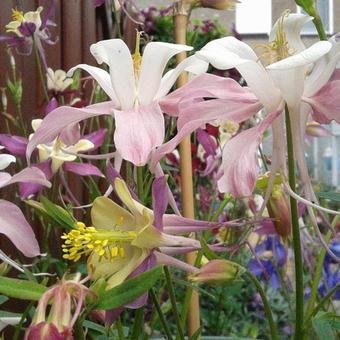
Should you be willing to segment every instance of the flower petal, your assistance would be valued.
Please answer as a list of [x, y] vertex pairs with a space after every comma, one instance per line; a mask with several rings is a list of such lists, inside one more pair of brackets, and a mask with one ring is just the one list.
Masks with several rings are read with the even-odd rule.
[[17, 156], [24, 156], [25, 154], [28, 141], [27, 138], [19, 136], [4, 134], [0, 134], [0, 144], [4, 146], [12, 155]]
[[135, 95], [136, 91], [135, 84], [135, 79], [133, 63], [130, 51], [122, 39], [110, 39], [101, 41], [95, 44], [91, 45], [90, 50], [93, 55], [99, 64], [106, 63], [110, 68], [110, 74], [113, 90], [117, 97], [121, 106], [121, 110], [130, 109], [133, 107], [135, 100]]
[[67, 74], [70, 77], [72, 77], [74, 73], [77, 69], [81, 69], [87, 72], [96, 80], [99, 85], [103, 90], [110, 98], [114, 103], [115, 107], [119, 107], [121, 105], [120, 104], [114, 91], [111, 81], [110, 74], [104, 70], [98, 67], [91, 66], [86, 64], [80, 64], [70, 69]]
[[190, 75], [194, 75], [194, 76], [202, 74], [206, 72], [208, 68], [209, 64], [205, 61], [199, 58], [194, 55], [189, 57], [185, 59], [176, 66], [176, 68], [169, 71], [165, 74], [161, 80], [160, 86], [155, 99], [160, 99], [167, 95], [170, 90], [179, 76], [183, 71], [187, 71]]
[[81, 176], [93, 176], [104, 177], [103, 173], [100, 170], [100, 169], [93, 165], [88, 163], [67, 162], [66, 161], [63, 165], [63, 169]]
[[7, 154], [0, 154], [0, 170], [2, 170], [8, 167], [11, 163], [15, 163], [16, 162], [16, 158], [14, 156]]
[[304, 98], [304, 100], [312, 106], [313, 110], [313, 118], [318, 122], [322, 124], [329, 124], [333, 119], [339, 123], [340, 123], [340, 80], [337, 80], [329, 82], [316, 93], [313, 97], [309, 98]]
[[119, 153], [124, 159], [129, 161], [138, 166], [145, 165], [149, 159], [151, 151], [163, 143], [164, 137], [164, 118], [159, 106], [157, 103], [153, 103], [147, 106], [141, 106], [134, 109], [123, 111], [114, 110], [115, 117], [116, 129], [114, 135], [114, 139], [116, 148]]
[[[313, 20], [313, 17], [307, 15], [295, 13], [290, 13], [289, 15], [284, 17], [283, 26], [285, 37], [287, 42], [290, 49], [295, 53], [303, 51], [305, 47], [301, 39], [301, 32], [303, 25]], [[275, 40], [277, 31], [280, 24], [282, 18], [279, 18], [274, 25], [270, 33], [269, 38], [269, 42]]]
[[93, 151], [97, 149], [102, 146], [103, 142], [104, 143], [107, 131], [107, 129], [103, 128], [94, 132], [83, 136], [82, 139], [85, 139], [93, 143], [94, 147], [90, 150]]
[[[280, 93], [265, 68], [255, 60], [245, 59], [234, 53], [229, 52], [227, 48], [213, 46], [215, 47], [207, 49], [202, 49], [197, 55], [210, 62], [215, 68], [224, 70], [233, 68], [235, 67], [246, 81], [248, 85], [259, 100], [270, 112], [277, 108], [281, 100]], [[244, 52], [241, 56], [246, 53]]]
[[138, 89], [137, 89], [140, 105], [148, 105], [154, 100], [160, 86], [164, 70], [169, 60], [175, 55], [181, 52], [192, 50], [192, 47], [184, 45], [159, 42], [151, 42], [146, 45], [143, 54], [140, 75], [138, 83]]
[[165, 177], [163, 176], [164, 177], [159, 177], [154, 180], [152, 186], [152, 200], [154, 216], [154, 225], [158, 230], [162, 231], [163, 229], [163, 216], [167, 208], [168, 204], [168, 190], [167, 181]]
[[314, 62], [329, 52], [332, 46], [331, 42], [325, 41], [319, 41], [308, 48], [299, 53], [289, 57], [281, 60], [266, 67], [269, 70], [286, 70], [302, 66], [306, 66]]
[[34, 183], [42, 185], [49, 188], [51, 187], [51, 183], [47, 180], [44, 173], [39, 169], [35, 167], [28, 167], [11, 177], [11, 179], [5, 184], [8, 185], [16, 183]]
[[250, 196], [254, 190], [258, 169], [258, 158], [257, 153], [259, 144], [262, 140], [262, 135], [268, 126], [281, 114], [280, 109], [268, 115], [259, 125], [244, 131], [239, 134], [226, 143], [223, 151], [222, 162], [223, 176], [218, 181], [218, 188], [220, 192], [227, 192], [236, 197], [241, 196]]
[[117, 226], [122, 227], [129, 227], [133, 226], [135, 221], [134, 216], [130, 214], [127, 210], [121, 207], [117, 204], [108, 198], [104, 197], [97, 197], [93, 203], [93, 206], [91, 210], [91, 217], [92, 223], [96, 228], [101, 229], [113, 229]]
[[26, 220], [22, 212], [16, 205], [4, 200], [0, 200], [0, 233], [4, 234], [11, 240], [18, 250], [20, 250], [24, 255], [28, 257], [32, 257], [36, 256], [40, 254], [39, 246], [32, 229]]
[[40, 144], [45, 144], [51, 142], [68, 126], [79, 122], [88, 118], [95, 117], [101, 115], [110, 115], [112, 111], [113, 107], [113, 102], [105, 102], [96, 104], [80, 109], [69, 107], [64, 106], [58, 108], [47, 115], [29, 142], [27, 148], [26, 152], [27, 162], [29, 163], [30, 156], [35, 148]]
[[[26, 199], [31, 196], [37, 193], [44, 188], [44, 185], [29, 181], [24, 181], [26, 182], [20, 182], [19, 184], [19, 188], [20, 198], [22, 199]], [[32, 165], [33, 168], [37, 168], [43, 172], [47, 180], [49, 180], [52, 178], [53, 174], [51, 170], [51, 162], [50, 160], [45, 162], [37, 164]]]

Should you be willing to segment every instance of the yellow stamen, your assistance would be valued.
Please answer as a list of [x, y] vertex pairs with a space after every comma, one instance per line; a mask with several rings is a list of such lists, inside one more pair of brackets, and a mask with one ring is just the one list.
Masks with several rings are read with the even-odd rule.
[[267, 44], [259, 44], [255, 47], [264, 49], [264, 51], [261, 56], [266, 61], [270, 64], [279, 61], [288, 57], [292, 54], [289, 51], [289, 46], [286, 38], [286, 34], [284, 30], [284, 21], [291, 11], [287, 10], [283, 12], [283, 13], [278, 21], [278, 25], [276, 35], [274, 40]]
[[12, 9], [12, 19], [15, 21], [23, 22], [24, 20], [24, 14], [21, 10], [20, 12], [17, 8], [13, 8], [15, 9]]
[[136, 238], [136, 233], [132, 231], [116, 230], [100, 230], [93, 227], [86, 227], [84, 223], [80, 222], [77, 222], [74, 229], [67, 233], [65, 233], [60, 237], [65, 240], [61, 250], [65, 253], [62, 258], [70, 260], [78, 261], [82, 255], [91, 255], [89, 254], [94, 253], [101, 257], [110, 258], [112, 261], [116, 256], [124, 257], [125, 255], [124, 244], [130, 243]]
[[142, 59], [142, 57], [140, 53], [140, 44], [142, 33], [142, 32], [137, 31], [136, 42], [135, 51], [133, 55], [132, 56], [134, 68], [134, 71], [136, 79], [138, 79], [140, 74]]

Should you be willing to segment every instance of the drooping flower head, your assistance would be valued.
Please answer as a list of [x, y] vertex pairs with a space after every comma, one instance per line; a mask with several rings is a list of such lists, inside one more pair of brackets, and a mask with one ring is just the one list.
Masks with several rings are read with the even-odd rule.
[[[86, 287], [81, 280], [81, 276], [78, 272], [74, 277], [75, 278], [68, 279], [64, 277], [62, 280], [55, 285], [49, 288], [41, 297], [32, 322], [25, 335], [25, 340], [49, 340], [47, 339], [60, 340], [64, 339], [69, 340], [74, 340], [72, 329], [81, 311], [87, 295], [95, 296], [95, 294]], [[51, 308], [48, 313], [48, 305], [51, 304]]]

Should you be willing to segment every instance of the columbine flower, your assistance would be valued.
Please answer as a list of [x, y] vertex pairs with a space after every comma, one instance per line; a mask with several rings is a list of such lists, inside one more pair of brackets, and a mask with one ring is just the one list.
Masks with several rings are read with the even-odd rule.
[[38, 49], [45, 67], [47, 69], [45, 54], [41, 42], [42, 41], [48, 44], [55, 44], [55, 41], [52, 41], [48, 26], [56, 26], [49, 19], [52, 14], [55, 4], [55, 0], [51, 0], [50, 5], [42, 16], [43, 7], [38, 7], [36, 11], [31, 11], [24, 13], [16, 9], [12, 9], [12, 21], [5, 26], [6, 30], [9, 35], [0, 37], [0, 41], [8, 42], [11, 46], [18, 47], [23, 46], [28, 50], [22, 53], [31, 53], [33, 43], [35, 43]]
[[[51, 168], [53, 173], [56, 173], [61, 166], [62, 166], [64, 162], [68, 162], [76, 160], [77, 158], [76, 154], [79, 152], [84, 152], [90, 150], [94, 148], [94, 144], [90, 141], [86, 139], [78, 139], [77, 136], [72, 136], [74, 140], [77, 139], [79, 140], [73, 144], [66, 145], [64, 140], [61, 138], [57, 138], [52, 142], [48, 144], [41, 144], [37, 146], [39, 153], [39, 159], [41, 163], [51, 158]], [[32, 127], [35, 132], [38, 129], [42, 122], [42, 119], [36, 119], [32, 121]], [[75, 127], [75, 130], [78, 130], [78, 127]], [[29, 137], [33, 138], [34, 134]]]
[[99, 84], [109, 97], [111, 101], [80, 109], [61, 107], [50, 113], [45, 119], [34, 137], [29, 144], [27, 152], [28, 157], [37, 144], [49, 142], [55, 138], [59, 132], [67, 126], [97, 115], [112, 114], [115, 119], [115, 129], [114, 136], [115, 146], [121, 157], [137, 165], [143, 165], [149, 160], [150, 154], [156, 147], [162, 144], [164, 137], [164, 119], [163, 114], [157, 102], [168, 93], [179, 75], [185, 70], [198, 74], [206, 71], [207, 63], [193, 56], [186, 59], [174, 69], [169, 71], [163, 76], [164, 69], [170, 58], [183, 51], [192, 50], [189, 46], [158, 42], [150, 42], [146, 46], [142, 57], [139, 51], [139, 39], [138, 37], [136, 51], [132, 56], [124, 41], [117, 39], [101, 41], [91, 46], [90, 50], [99, 64], [106, 63], [110, 69], [109, 73], [100, 68], [82, 64], [71, 69], [68, 74], [72, 75], [75, 69], [80, 68], [88, 72]]
[[68, 86], [69, 87], [73, 82], [73, 78], [68, 78], [66, 72], [62, 70], [58, 70], [54, 71], [50, 68], [48, 68], [46, 76], [47, 76], [47, 84], [48, 90], [56, 92], [64, 92]]
[[[268, 45], [262, 46], [264, 50], [263, 58], [269, 64], [266, 68], [258, 62], [259, 58], [248, 45], [231, 37], [223, 38], [209, 43], [197, 54], [206, 60], [210, 61], [216, 68], [225, 69], [236, 67], [260, 101], [270, 114], [256, 127], [246, 130], [229, 141], [224, 149], [223, 156], [225, 160], [223, 167], [224, 175], [219, 181], [219, 189], [223, 192], [231, 192], [235, 195], [246, 196], [252, 194], [257, 176], [258, 166], [256, 153], [263, 133], [270, 124], [273, 129], [273, 147], [272, 172], [273, 176], [278, 171], [284, 172], [282, 177], [286, 177], [285, 168], [285, 142], [282, 128], [283, 122], [282, 112], [286, 102], [290, 112], [294, 138], [294, 148], [306, 195], [310, 200], [314, 200], [314, 195], [311, 188], [304, 157], [303, 146], [306, 122], [309, 115], [313, 113], [314, 119], [322, 123], [328, 123], [333, 119], [340, 121], [337, 109], [335, 89], [339, 82], [335, 80], [328, 82], [339, 58], [339, 54], [334, 53], [339, 49], [339, 44], [323, 41], [317, 43], [306, 50], [302, 42], [299, 33], [303, 24], [313, 19], [305, 15], [285, 13], [274, 26], [270, 35], [270, 41]], [[247, 179], [244, 186], [238, 186], [239, 178]], [[331, 101], [328, 100], [330, 93], [335, 93]]]
[[61, 237], [66, 241], [63, 246], [64, 258], [78, 262], [82, 255], [88, 256], [88, 270], [93, 280], [104, 276], [107, 280], [107, 290], [120, 284], [150, 257], [156, 257], [158, 262], [173, 265], [193, 273], [197, 272], [197, 268], [193, 267], [168, 255], [182, 254], [200, 248], [200, 243], [196, 240], [181, 236], [173, 235], [188, 232], [208, 229], [219, 224], [186, 219], [175, 215], [163, 215], [167, 205], [167, 190], [165, 178], [158, 178], [153, 185], [153, 193], [154, 211], [147, 208], [135, 200], [123, 180], [117, 178], [113, 181], [116, 193], [127, 209], [120, 206], [106, 197], [100, 197], [95, 200], [91, 212], [92, 225], [88, 227], [81, 222], [77, 224], [75, 229]]
[[[94, 293], [87, 288], [80, 279], [81, 277], [78, 272], [73, 279], [68, 279], [64, 278], [58, 283], [47, 290], [41, 297], [32, 322], [25, 335], [25, 340], [59, 340], [63, 339], [70, 340], [74, 339], [72, 333], [72, 329], [81, 311], [87, 295], [91, 295], [94, 296]], [[48, 313], [49, 304], [51, 304], [51, 308]]]

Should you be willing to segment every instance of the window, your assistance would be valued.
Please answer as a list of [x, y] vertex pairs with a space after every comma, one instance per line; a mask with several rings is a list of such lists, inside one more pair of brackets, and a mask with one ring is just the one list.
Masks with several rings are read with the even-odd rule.
[[269, 34], [271, 29], [272, 21], [272, 11], [271, 0], [242, 0], [242, 2], [236, 5], [236, 30], [241, 34]]
[[[328, 34], [332, 34], [333, 32], [333, 0], [318, 0], [317, 3], [318, 10], [325, 29], [325, 30]], [[312, 22], [307, 22], [304, 26], [302, 30], [302, 34], [311, 35], [316, 35], [317, 33], [315, 27]], [[298, 6], [297, 8], [297, 12], [306, 14], [305, 13], [302, 9], [302, 8]]]

